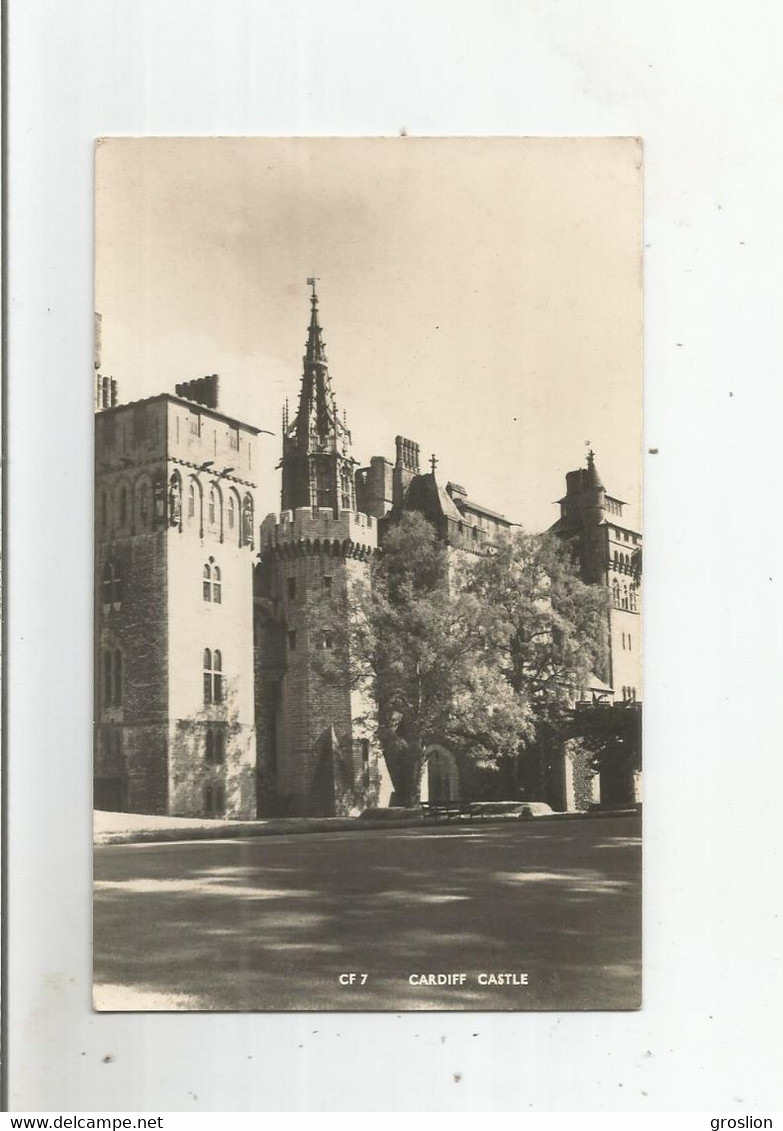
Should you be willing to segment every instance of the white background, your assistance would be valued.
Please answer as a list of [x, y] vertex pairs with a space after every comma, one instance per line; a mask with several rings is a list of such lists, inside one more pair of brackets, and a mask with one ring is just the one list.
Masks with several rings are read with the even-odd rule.
[[[782, 10], [778, 0], [484, 0], [299, 3], [226, 0], [10, 0], [9, 528], [10, 998], [11, 1107], [38, 1110], [256, 1110], [710, 1111], [735, 1115], [781, 1108], [781, 744], [778, 729], [780, 512], [777, 449], [780, 431]], [[89, 1003], [91, 664], [92, 140], [103, 134], [395, 134], [403, 128], [410, 134], [638, 134], [644, 137], [646, 172], [646, 443], [646, 579], [646, 826], [645, 1007], [639, 1014], [94, 1016]]]

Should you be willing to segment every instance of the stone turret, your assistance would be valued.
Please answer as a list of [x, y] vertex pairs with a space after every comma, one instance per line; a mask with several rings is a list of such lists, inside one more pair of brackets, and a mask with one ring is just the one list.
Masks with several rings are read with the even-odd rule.
[[319, 319], [315, 280], [311, 278], [311, 315], [298, 408], [293, 421], [283, 416], [282, 513], [267, 516], [260, 529], [261, 554], [256, 573], [257, 710], [262, 810], [329, 815], [344, 814], [378, 803], [385, 769], [364, 722], [370, 708], [350, 680], [352, 657], [341, 650], [333, 658], [345, 667], [344, 678], [330, 679], [324, 673], [323, 652], [336, 646], [328, 627], [328, 612], [337, 600], [345, 602], [349, 613], [352, 586], [369, 581], [370, 562], [377, 548], [377, 519], [357, 510], [349, 431], [336, 410]]

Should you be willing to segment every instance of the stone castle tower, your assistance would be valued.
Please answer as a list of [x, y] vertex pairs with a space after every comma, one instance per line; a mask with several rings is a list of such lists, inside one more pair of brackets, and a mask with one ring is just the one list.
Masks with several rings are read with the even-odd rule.
[[606, 586], [610, 591], [611, 601], [608, 616], [608, 669], [603, 674], [616, 702], [640, 701], [642, 696], [641, 607], [641, 568], [642, 534], [629, 525], [624, 513], [625, 502], [608, 494], [602, 482], [591, 450], [587, 457], [587, 466], [566, 473], [566, 495], [559, 501], [561, 516], [550, 530], [571, 543], [585, 581]]
[[257, 429], [227, 417], [218, 410], [218, 378], [212, 376], [178, 386], [175, 395], [163, 394], [125, 405], [116, 404], [116, 386], [101, 390], [95, 424], [96, 525], [95, 534], [95, 806], [158, 814], [255, 816], [255, 750], [252, 566], [254, 551], [255, 479]]
[[333, 647], [331, 635], [323, 626], [323, 606], [333, 598], [347, 598], [352, 583], [369, 577], [370, 560], [377, 547], [377, 521], [357, 509], [350, 433], [337, 411], [319, 319], [315, 280], [311, 278], [311, 311], [298, 407], [293, 421], [284, 409], [281, 514], [267, 516], [260, 528], [260, 559], [255, 579], [259, 788], [259, 810], [334, 815], [380, 803], [388, 793], [383, 762], [360, 721], [369, 708], [346, 678], [340, 686], [325, 678], [319, 652]]

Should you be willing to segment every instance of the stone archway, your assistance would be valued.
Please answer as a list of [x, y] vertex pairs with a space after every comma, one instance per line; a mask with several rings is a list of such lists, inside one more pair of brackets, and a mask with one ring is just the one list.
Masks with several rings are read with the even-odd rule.
[[433, 745], [425, 750], [426, 760], [421, 793], [422, 799], [434, 803], [440, 803], [459, 800], [460, 788], [458, 767], [453, 753], [443, 746]]

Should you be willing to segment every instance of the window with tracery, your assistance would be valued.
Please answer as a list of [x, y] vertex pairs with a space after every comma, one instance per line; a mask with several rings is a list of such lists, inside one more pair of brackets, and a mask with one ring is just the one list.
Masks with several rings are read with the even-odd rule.
[[223, 699], [223, 687], [222, 656], [221, 651], [217, 649], [213, 650], [206, 648], [203, 655], [203, 687], [204, 703], [208, 705], [221, 703]]

